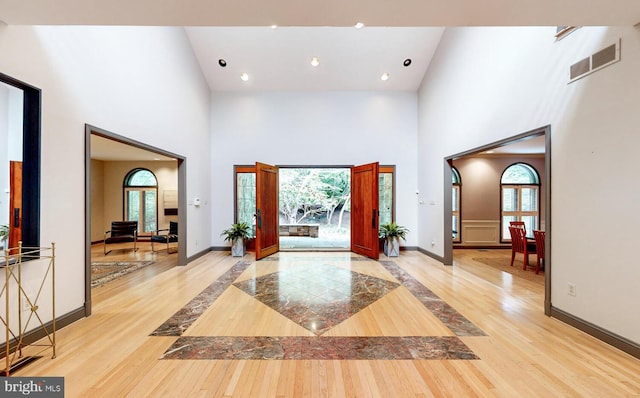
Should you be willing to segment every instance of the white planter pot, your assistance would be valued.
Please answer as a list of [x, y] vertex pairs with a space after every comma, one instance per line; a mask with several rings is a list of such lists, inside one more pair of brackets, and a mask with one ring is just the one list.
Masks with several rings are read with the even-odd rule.
[[399, 256], [400, 241], [398, 237], [394, 238], [387, 238], [384, 242], [384, 254], [389, 257], [395, 257]]
[[238, 238], [232, 242], [231, 252], [233, 257], [243, 257], [245, 254], [245, 247], [243, 238]]

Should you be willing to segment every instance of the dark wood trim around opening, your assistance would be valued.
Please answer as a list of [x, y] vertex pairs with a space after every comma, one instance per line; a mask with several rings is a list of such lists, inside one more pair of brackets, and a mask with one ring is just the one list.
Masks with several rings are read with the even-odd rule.
[[91, 168], [91, 135], [95, 135], [162, 155], [173, 158], [177, 160], [178, 176], [178, 233], [179, 237], [178, 246], [178, 266], [184, 266], [189, 262], [186, 253], [187, 231], [186, 202], [186, 158], [182, 156], [111, 132], [88, 124], [85, 127], [85, 307], [85, 316], [91, 315], [91, 272], [90, 268], [91, 258]]

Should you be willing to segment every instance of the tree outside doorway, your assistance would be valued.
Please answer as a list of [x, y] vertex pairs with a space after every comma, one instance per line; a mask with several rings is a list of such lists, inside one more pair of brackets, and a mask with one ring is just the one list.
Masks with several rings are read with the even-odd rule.
[[294, 248], [348, 248], [350, 244], [350, 168], [279, 168], [279, 206], [281, 231], [280, 244], [281, 249]]

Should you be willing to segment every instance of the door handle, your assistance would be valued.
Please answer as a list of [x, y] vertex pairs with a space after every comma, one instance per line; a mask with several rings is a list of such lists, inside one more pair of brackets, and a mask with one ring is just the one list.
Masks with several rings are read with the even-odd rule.
[[257, 227], [261, 230], [262, 222], [261, 212], [259, 208], [257, 211]]
[[20, 208], [14, 208], [14, 228], [19, 228], [20, 226]]
[[372, 227], [374, 230], [377, 226], [376, 219], [377, 214], [377, 210], [375, 209], [373, 209], [372, 214]]

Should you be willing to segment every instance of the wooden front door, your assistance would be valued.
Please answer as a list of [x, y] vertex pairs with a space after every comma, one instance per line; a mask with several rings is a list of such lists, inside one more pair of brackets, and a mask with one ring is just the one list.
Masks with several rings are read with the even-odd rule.
[[256, 261], [279, 251], [279, 216], [278, 201], [278, 167], [256, 162]]
[[22, 179], [22, 162], [16, 161], [10, 161], [10, 193], [9, 204], [10, 212], [9, 229], [8, 248], [17, 248], [22, 238]]
[[379, 259], [379, 234], [378, 205], [379, 199], [378, 180], [379, 167], [378, 162], [364, 165], [352, 167], [351, 172], [351, 193], [352, 197], [351, 212], [351, 251], [374, 259]]

